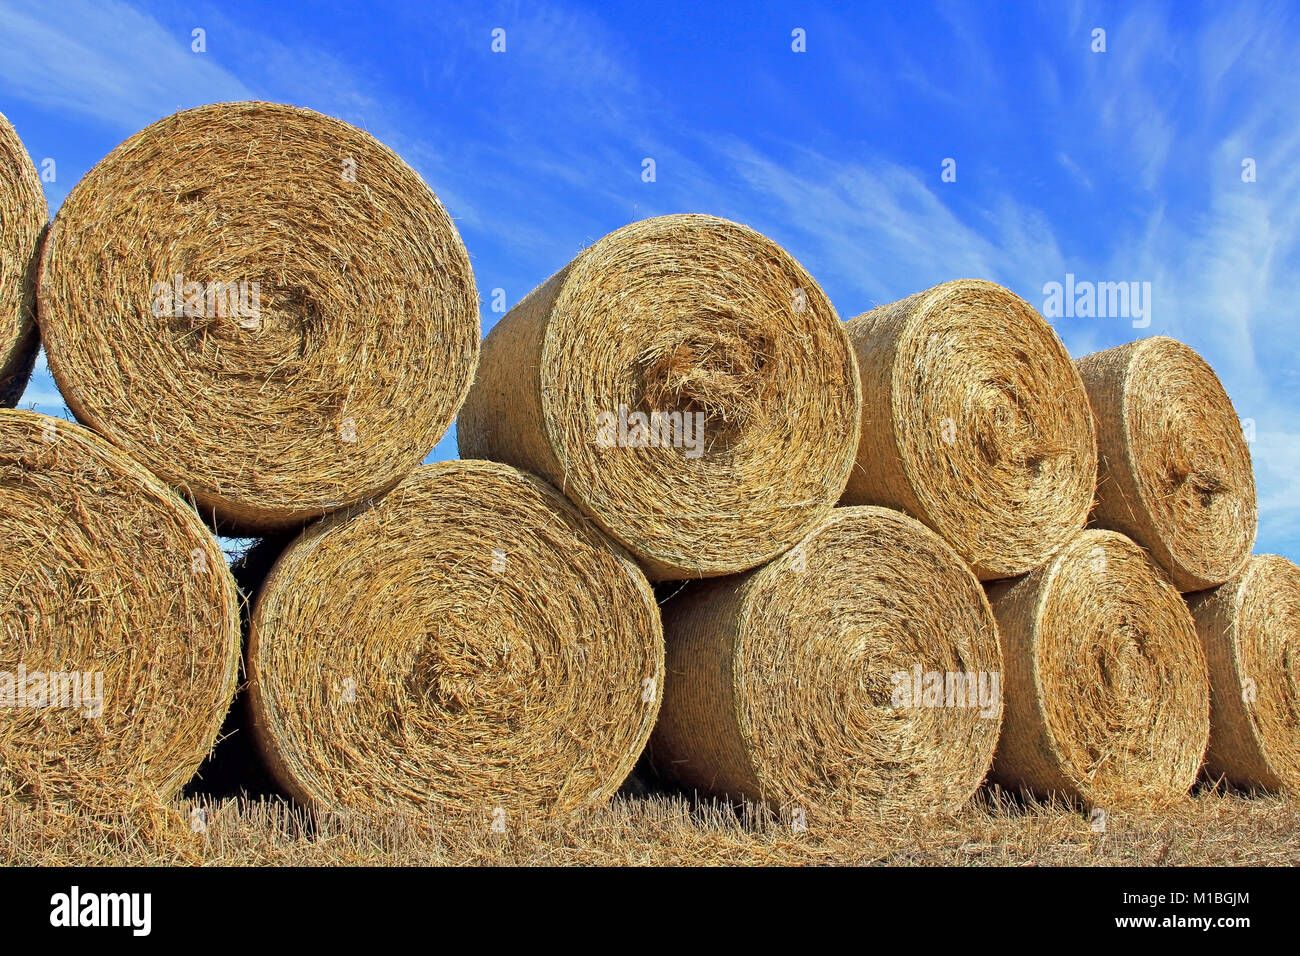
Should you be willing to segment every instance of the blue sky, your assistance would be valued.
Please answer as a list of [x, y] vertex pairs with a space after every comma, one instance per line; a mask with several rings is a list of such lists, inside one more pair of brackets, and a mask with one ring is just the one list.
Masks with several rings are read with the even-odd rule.
[[[87, 170], [128, 135], [178, 109], [224, 100], [265, 99], [312, 107], [367, 129], [422, 173], [456, 219], [472, 259], [488, 328], [494, 288], [512, 305], [588, 243], [636, 218], [675, 212], [706, 212], [745, 222], [780, 242], [815, 275], [844, 318], [951, 278], [973, 276], [1000, 282], [1044, 309], [1044, 285], [1073, 273], [1080, 281], [1151, 282], [1151, 325], [1136, 330], [1128, 318], [1056, 318], [1053, 324], [1075, 356], [1151, 334], [1171, 334], [1199, 350], [1217, 370], [1242, 417], [1255, 421], [1254, 457], [1262, 511], [1258, 549], [1300, 559], [1300, 373], [1295, 329], [1300, 297], [1300, 8], [1293, 4], [1092, 3], [626, 4], [150, 3], [0, 1], [0, 104], [37, 161], [55, 159], [56, 180], [45, 185], [52, 213]], [[64, 408], [42, 361], [22, 404], [59, 415]], [[205, 29], [207, 53], [191, 52], [193, 29]], [[492, 30], [505, 29], [506, 52], [492, 53]], [[940, 178], [945, 158], [956, 160], [956, 181]], [[431, 457], [455, 457], [454, 434]], [[1256, 181], [1242, 182], [1245, 158], [1255, 160]], [[646, 157], [655, 159], [655, 182], [641, 179]], [[806, 52], [792, 50], [795, 29], [804, 30]], [[1105, 29], [1106, 52], [1093, 52], [1097, 28]]]

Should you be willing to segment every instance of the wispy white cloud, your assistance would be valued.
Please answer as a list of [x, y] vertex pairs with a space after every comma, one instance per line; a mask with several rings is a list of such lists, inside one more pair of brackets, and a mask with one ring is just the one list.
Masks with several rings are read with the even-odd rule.
[[118, 0], [72, 0], [53, 11], [48, 3], [17, 0], [0, 5], [0, 77], [8, 94], [53, 110], [89, 116], [104, 123], [134, 131], [176, 110], [209, 102], [252, 98], [247, 86], [206, 55], [192, 52], [190, 36], [167, 31], [153, 18]]

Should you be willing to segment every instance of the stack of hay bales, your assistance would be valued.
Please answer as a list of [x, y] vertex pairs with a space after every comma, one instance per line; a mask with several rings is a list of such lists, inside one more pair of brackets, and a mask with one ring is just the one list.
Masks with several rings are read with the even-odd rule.
[[[0, 507], [9, 540], [23, 543], [6, 554], [6, 625], [19, 636], [6, 642], [6, 662], [29, 670], [61, 661], [103, 671], [105, 716], [86, 726], [32, 731], [47, 716], [22, 708], [0, 713], [5, 795], [27, 800], [83, 799], [93, 782], [119, 802], [175, 793], [211, 748], [237, 682], [239, 613], [224, 556], [194, 510], [220, 531], [243, 534], [295, 533], [313, 518], [380, 496], [416, 468], [453, 419], [472, 379], [478, 349], [477, 298], [467, 253], [450, 217], [420, 177], [388, 149], [358, 129], [311, 111], [265, 103], [229, 103], [177, 113], [128, 139], [86, 175], [64, 203], [43, 247], [38, 296], [41, 334], [56, 383], [78, 420], [99, 436], [54, 419], [8, 418]], [[5, 178], [3, 275], [0, 296], [5, 368], [18, 361], [31, 311], [23, 276], [43, 217], [31, 216], [33, 174]], [[203, 586], [183, 574], [193, 561], [207, 568]], [[7, 173], [14, 147], [7, 126], [0, 138]]]
[[[1185, 796], [1200, 771], [1210, 734], [1211, 667], [1180, 591], [1220, 584], [1245, 561], [1255, 530], [1254, 484], [1238, 421], [1212, 372], [1187, 347], [1163, 338], [1140, 343], [1074, 363], [1049, 325], [1026, 302], [990, 282], [959, 279], [874, 310], [847, 323], [862, 378], [863, 417], [855, 464], [841, 498], [844, 526], [861, 505], [885, 506], [918, 519], [946, 542], [949, 558], [926, 552], [914, 527], [911, 549], [893, 550], [879, 528], [859, 542], [857, 567], [809, 548], [815, 537], [754, 572], [685, 586], [664, 608], [669, 673], [662, 716], [651, 742], [651, 762], [661, 776], [699, 792], [757, 799], [828, 819], [953, 809], [986, 775], [1011, 790], [1098, 806], [1166, 806]], [[912, 725], [907, 705], [882, 694], [891, 671], [914, 668], [961, 687], [986, 668], [999, 677], [1006, 712], [997, 746], [962, 729], [969, 712], [949, 711], [931, 729]], [[952, 562], [987, 583], [994, 620], [986, 627], [995, 656], [942, 653], [945, 641], [962, 643], [980, 628], [962, 622], [967, 600], [952, 579]], [[1273, 661], [1272, 704], [1251, 718], [1278, 728], [1283, 707], [1295, 705]], [[822, 557], [823, 575], [800, 576], [812, 552]], [[1220, 722], [1244, 740], [1243, 717], [1225, 716]], [[942, 609], [927, 589], [946, 578]], [[1253, 773], [1255, 786], [1282, 778]]]
[[[0, 411], [0, 520], [14, 545], [0, 563], [6, 591], [3, 669], [82, 662], [105, 672], [104, 723], [0, 713], [0, 798], [120, 803], [174, 795], [210, 748], [234, 692], [240, 641], [235, 589], [211, 531], [268, 536], [246, 609], [246, 732], [279, 787], [308, 806], [341, 811], [462, 814], [492, 825], [566, 813], [608, 800], [644, 749], [662, 778], [700, 794], [765, 802], [802, 827], [955, 811], [990, 776], [1007, 789], [1104, 806], [1167, 806], [1185, 795], [1200, 769], [1249, 789], [1300, 785], [1300, 569], [1269, 555], [1248, 560], [1257, 521], [1253, 475], [1236, 416], [1213, 371], [1185, 345], [1154, 337], [1073, 362], [1047, 321], [1012, 292], [983, 280], [950, 281], [842, 323], [812, 276], [775, 242], [739, 224], [703, 215], [672, 215], [630, 224], [593, 244], [506, 314], [479, 347], [473, 272], [452, 221], [418, 175], [368, 135], [329, 117], [273, 103], [235, 103], [184, 111], [138, 133], [102, 161], [69, 196], [45, 242], [35, 303], [52, 373], [83, 428], [25, 413]], [[0, 362], [13, 383], [30, 369], [39, 182], [7, 125], [0, 124], [0, 161], [15, 171], [0, 192]], [[461, 462], [418, 465], [458, 413]], [[659, 608], [650, 582], [684, 581]]]

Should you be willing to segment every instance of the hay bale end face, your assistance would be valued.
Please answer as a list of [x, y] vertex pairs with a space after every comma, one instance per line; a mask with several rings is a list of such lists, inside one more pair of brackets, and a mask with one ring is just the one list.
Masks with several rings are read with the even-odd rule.
[[652, 580], [721, 575], [751, 568], [787, 549], [825, 516], [841, 493], [852, 462], [860, 414], [860, 389], [851, 347], [831, 305], [809, 274], [774, 242], [745, 227], [707, 215], [674, 215], [633, 223], [601, 239], [517, 305], [489, 333], [474, 387], [457, 422], [461, 456], [505, 461], [546, 478], [637, 557]]
[[1207, 658], [1211, 684], [1211, 731], [1205, 771], [1211, 779], [1222, 777], [1244, 789], [1300, 791], [1300, 567], [1277, 555], [1253, 556], [1242, 570], [1220, 587], [1187, 596]]
[[846, 819], [883, 818], [956, 810], [979, 786], [993, 757], [1001, 716], [999, 640], [991, 611], [977, 579], [949, 546], [913, 518], [881, 507], [838, 508], [791, 551], [747, 574], [689, 584], [663, 607], [668, 671], [663, 708], [649, 747], [656, 772], [688, 789], [715, 796], [763, 800], [806, 826], [838, 826]]
[[1188, 792], [1201, 765], [1209, 731], [1209, 689], [1205, 658], [1185, 603], [1140, 547], [1116, 532], [1089, 530], [1081, 533], [1046, 566], [1016, 580], [990, 585], [989, 594], [1002, 639], [1005, 717], [991, 778], [1007, 789], [1076, 800], [1098, 807], [1170, 805]]
[[308, 528], [280, 557], [262, 589], [252, 615], [249, 654], [250, 701], [255, 733], [279, 781], [294, 798], [317, 807], [344, 811], [467, 814], [490, 826], [563, 813], [607, 801], [631, 771], [654, 724], [663, 684], [663, 640], [653, 593], [640, 570], [551, 486], [508, 466], [476, 460], [424, 465], [375, 505], [338, 514]]
[[1099, 449], [1099, 486], [1093, 525], [1121, 532], [1149, 550], [1181, 592], [1199, 590], [1221, 584], [1239, 570], [1250, 555], [1257, 529], [1256, 491], [1249, 450], [1239, 418], [1215, 373], [1191, 348], [1168, 337], [1155, 336], [1087, 356], [1077, 360], [1097, 422]]
[[48, 210], [38, 172], [12, 125], [0, 113], [0, 408], [16, 406], [25, 388], [34, 365], [40, 342], [34, 317], [36, 256], [41, 234], [48, 221]]
[[1051, 326], [1027, 303], [1003, 287], [981, 280], [954, 280], [859, 316], [848, 323], [863, 381], [863, 417], [857, 459], [841, 503], [878, 504], [906, 511], [943, 536], [984, 580], [1010, 577], [1041, 565], [1083, 527], [1092, 502], [1096, 475], [1096, 448], [1091, 415], [1079, 375]]
[[286, 529], [387, 490], [419, 464], [450, 424], [472, 380], [479, 340], [478, 303], [468, 256], [450, 217], [421, 178], [388, 148], [344, 122], [305, 109], [257, 102], [216, 104], [174, 114], [128, 139], [84, 177], [61, 208], [46, 245], [40, 292], [41, 320], [51, 371], [74, 414], [190, 497], [228, 533], [260, 535]]
[[212, 746], [237, 686], [240, 643], [238, 600], [219, 545], [194, 512], [146, 470], [85, 429], [63, 420], [21, 411], [0, 411], [0, 589], [6, 597], [0, 608], [0, 799], [44, 806], [118, 809], [170, 799], [188, 782]]

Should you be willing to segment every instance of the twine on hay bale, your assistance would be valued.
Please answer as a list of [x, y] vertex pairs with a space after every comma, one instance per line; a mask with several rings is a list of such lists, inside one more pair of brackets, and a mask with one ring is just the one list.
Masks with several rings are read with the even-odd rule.
[[1016, 580], [990, 585], [989, 595], [1002, 638], [1005, 711], [1003, 729], [990, 777], [1007, 789], [1077, 800], [1096, 807], [1169, 805], [1186, 794], [1199, 770], [1209, 734], [1209, 689], [1205, 658], [1185, 603], [1140, 547], [1118, 533], [1092, 529], [1080, 533], [1046, 566]]
[[765, 801], [798, 822], [827, 824], [843, 819], [956, 810], [978, 788], [992, 760], [1000, 723], [1001, 699], [996, 678], [1000, 665], [997, 630], [982, 587], [953, 549], [913, 518], [882, 507], [838, 508], [791, 551], [747, 574], [689, 584], [663, 607], [668, 673], [663, 706], [649, 748], [659, 775], [709, 795]]
[[1211, 686], [1211, 734], [1205, 769], [1210, 778], [1222, 777], [1241, 788], [1274, 791], [1282, 789], [1300, 790], [1300, 568], [1277, 554], [1253, 556], [1239, 573], [1218, 588], [1187, 596], [1208, 661]]
[[856, 317], [847, 323], [863, 381], [863, 417], [857, 459], [841, 503], [883, 505], [908, 512], [945, 538], [984, 580], [1014, 576], [1041, 565], [1085, 524], [1096, 481], [1096, 449], [1091, 415], [1080, 378], [1058, 336], [1033, 307], [1006, 289], [987, 281], [965, 279], [948, 282]]
[[21, 397], [33, 369], [40, 342], [35, 319], [35, 273], [39, 241], [48, 219], [48, 210], [38, 173], [16, 132], [4, 115], [0, 113], [0, 407], [13, 407]]
[[1256, 491], [1250, 456], [1239, 418], [1215, 373], [1191, 348], [1168, 337], [1155, 336], [1086, 356], [1077, 361], [1096, 417], [1100, 453], [1098, 499], [1092, 522], [1096, 526], [1119, 531], [1149, 550], [1181, 592], [1195, 591], [1220, 584], [1237, 572], [1249, 557], [1257, 527]]
[[[776, 243], [746, 227], [707, 215], [672, 215], [633, 223], [596, 242], [504, 316], [486, 338], [477, 379], [457, 423], [461, 457], [502, 460], [547, 478], [638, 559], [652, 580], [719, 575], [752, 568], [788, 548], [824, 517], [840, 494], [852, 463], [860, 412], [859, 383], [851, 349], [834, 309], [810, 275]], [[684, 426], [674, 448], [674, 421]]]
[[239, 656], [239, 613], [235, 587], [216, 541], [194, 512], [145, 469], [85, 429], [63, 420], [21, 411], [0, 411], [0, 527], [5, 545], [0, 558], [0, 752], [0, 799], [48, 807], [69, 806], [99, 810], [139, 807], [170, 799], [190, 778], [211, 748], [236, 688]]
[[41, 323], [52, 373], [74, 414], [192, 498], [229, 533], [259, 535], [284, 529], [383, 492], [417, 466], [451, 423], [472, 379], [479, 339], [477, 296], [468, 257], [451, 219], [423, 180], [387, 147], [344, 122], [302, 108], [254, 102], [210, 105], [172, 115], [128, 139], [82, 179], [62, 207], [49, 235], [40, 288]]
[[476, 815], [487, 825], [509, 826], [520, 818], [555, 815], [607, 801], [633, 767], [654, 723], [663, 684], [663, 639], [653, 594], [641, 571], [551, 486], [510, 466], [480, 461], [450, 461], [421, 467], [376, 504], [332, 516], [304, 531], [273, 567], [253, 610], [249, 651], [250, 703], [255, 733], [278, 780], [295, 799], [320, 809], [364, 812], [449, 812]]

